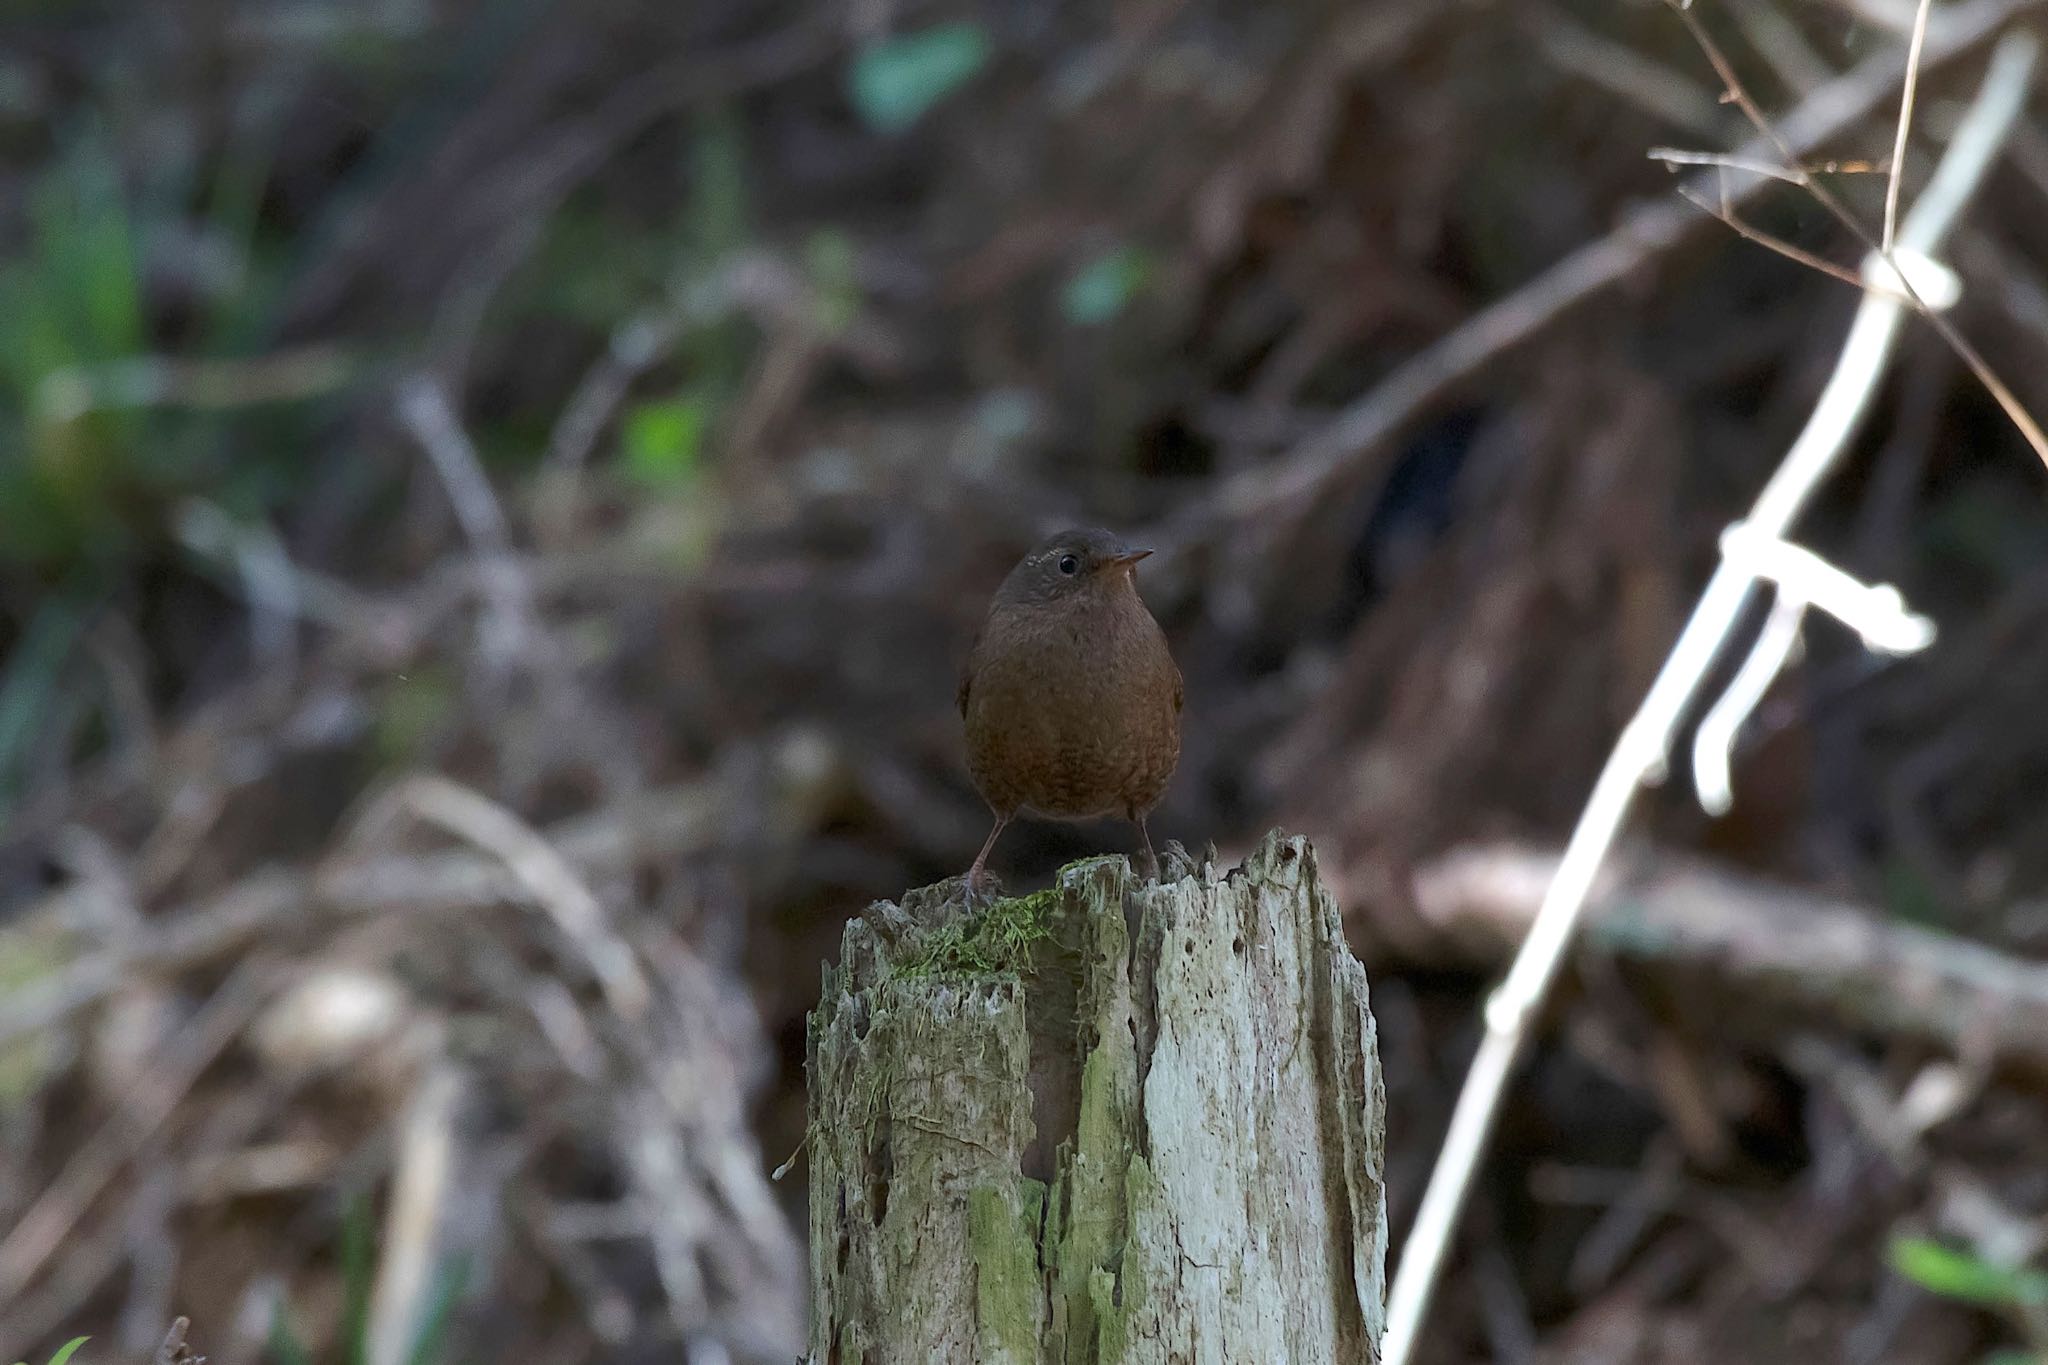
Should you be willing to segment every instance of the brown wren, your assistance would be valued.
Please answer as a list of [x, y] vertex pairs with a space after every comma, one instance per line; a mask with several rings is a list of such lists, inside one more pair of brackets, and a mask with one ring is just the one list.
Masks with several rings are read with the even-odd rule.
[[1143, 876], [1157, 878], [1158, 869], [1145, 818], [1161, 797], [1179, 759], [1183, 683], [1162, 631], [1136, 591], [1135, 567], [1151, 550], [1131, 548], [1109, 531], [1077, 528], [1047, 538], [1023, 557], [997, 591], [961, 673], [958, 693], [972, 778], [996, 821], [966, 878], [970, 892], [976, 888], [999, 834], [1021, 810], [1064, 820], [1116, 815], [1136, 824], [1143, 846]]

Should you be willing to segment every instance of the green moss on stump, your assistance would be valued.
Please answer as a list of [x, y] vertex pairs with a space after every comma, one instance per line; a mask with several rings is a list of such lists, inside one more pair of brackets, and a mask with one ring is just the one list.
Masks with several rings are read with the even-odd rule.
[[[1158, 886], [1133, 887], [1123, 858], [1091, 858], [1064, 867], [1052, 888], [968, 910], [957, 880], [879, 904], [852, 924], [811, 1026], [813, 1364], [967, 1362], [995, 1365], [1153, 1365], [1192, 1358], [1284, 1359], [1289, 1332], [1306, 1331], [1332, 1362], [1371, 1361], [1383, 1299], [1382, 1099], [1364, 983], [1305, 843], [1274, 838], [1227, 878], [1208, 865]], [[1257, 1254], [1238, 1248], [1249, 1208], [1266, 1220]]]
[[1051, 935], [1050, 918], [1062, 903], [1058, 886], [1026, 896], [1003, 899], [978, 912], [970, 912], [927, 933], [910, 957], [896, 967], [892, 975], [905, 979], [939, 976], [987, 976], [1020, 974], [1031, 966], [1036, 948]]
[[1015, 1213], [1003, 1190], [985, 1185], [969, 1193], [969, 1243], [975, 1267], [978, 1330], [987, 1349], [1005, 1354], [1022, 1365], [1036, 1360], [1044, 1302], [1037, 1257], [1037, 1230], [1041, 1221], [1046, 1193], [1044, 1185], [1026, 1179], [1016, 1186], [1021, 1206]]

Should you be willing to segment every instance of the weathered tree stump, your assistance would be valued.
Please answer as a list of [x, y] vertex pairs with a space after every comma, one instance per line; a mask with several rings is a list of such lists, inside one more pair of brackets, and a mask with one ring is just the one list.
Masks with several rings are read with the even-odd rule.
[[1384, 1297], [1383, 1087], [1364, 970], [1350, 953], [1306, 840], [1270, 835], [1244, 867], [1224, 875], [1170, 852], [1164, 885], [1135, 886], [1122, 857], [1071, 864], [1051, 890], [970, 911], [957, 880], [876, 905], [849, 926], [809, 1027], [812, 1365], [913, 1365], [917, 1362], [1343, 1365], [1377, 1361]]

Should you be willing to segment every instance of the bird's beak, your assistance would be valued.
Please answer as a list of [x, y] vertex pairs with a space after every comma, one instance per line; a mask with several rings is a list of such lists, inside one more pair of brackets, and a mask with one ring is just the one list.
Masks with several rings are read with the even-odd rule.
[[1106, 567], [1119, 568], [1128, 568], [1135, 565], [1139, 561], [1151, 555], [1154, 551], [1148, 547], [1134, 550], [1128, 550], [1121, 554], [1109, 558], [1106, 562]]

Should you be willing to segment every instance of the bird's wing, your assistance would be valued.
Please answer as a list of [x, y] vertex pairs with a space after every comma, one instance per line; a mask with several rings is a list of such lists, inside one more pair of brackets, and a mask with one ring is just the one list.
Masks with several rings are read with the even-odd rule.
[[969, 651], [960, 668], [956, 695], [957, 705], [962, 717], [966, 718], [972, 681], [986, 626], [985, 620], [978, 628]]
[[1177, 665], [1173, 665], [1173, 707], [1177, 715], [1181, 713], [1183, 709], [1184, 691], [1183, 676]]

